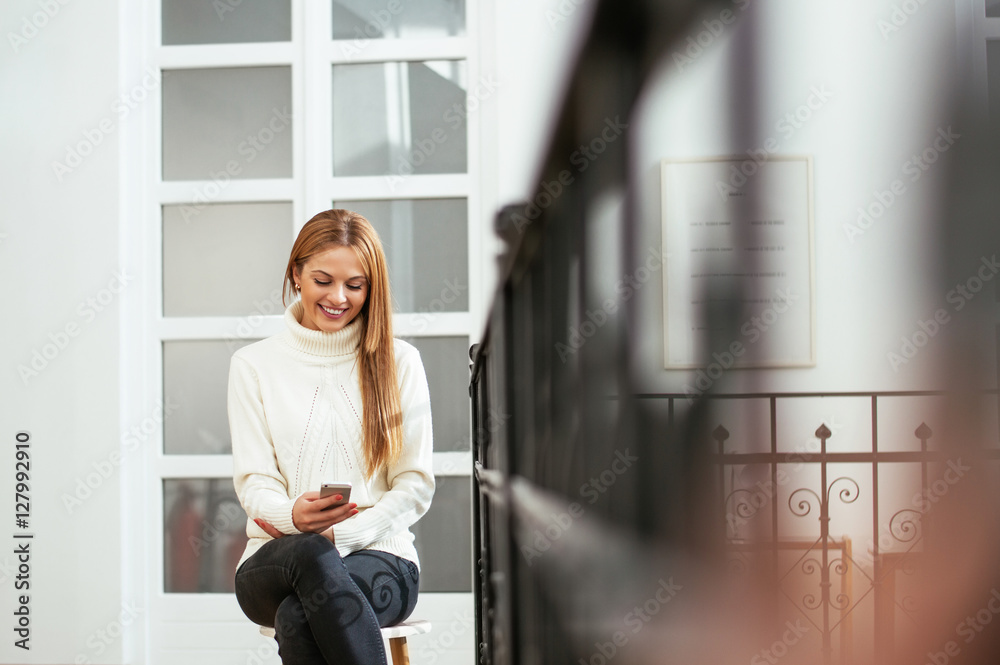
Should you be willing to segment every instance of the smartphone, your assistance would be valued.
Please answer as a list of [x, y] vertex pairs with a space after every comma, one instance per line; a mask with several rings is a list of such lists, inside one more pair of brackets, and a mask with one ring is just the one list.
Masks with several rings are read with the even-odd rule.
[[349, 503], [352, 486], [350, 482], [345, 483], [322, 483], [320, 490], [320, 498], [322, 498], [337, 494], [342, 494], [342, 500], [335, 503], [328, 508], [332, 508]]

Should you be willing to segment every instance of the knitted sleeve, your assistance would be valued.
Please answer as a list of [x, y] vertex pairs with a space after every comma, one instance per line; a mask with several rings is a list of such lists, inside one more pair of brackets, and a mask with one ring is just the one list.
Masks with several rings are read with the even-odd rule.
[[336, 547], [343, 556], [406, 530], [428, 510], [435, 488], [433, 468], [433, 443], [429, 392], [424, 368], [416, 349], [407, 345], [397, 348], [397, 369], [400, 386], [400, 399], [403, 417], [403, 446], [400, 458], [386, 469], [389, 490], [372, 506], [350, 519], [333, 526]]
[[[238, 355], [234, 355], [231, 361], [228, 394], [228, 413], [232, 440], [235, 490], [246, 513], [252, 519], [259, 518], [269, 523], [285, 534], [296, 534], [301, 532], [293, 525], [292, 508], [295, 498], [289, 499], [287, 482], [279, 470], [262, 400], [258, 377], [249, 363]], [[266, 537], [265, 532], [251, 523], [248, 527], [248, 535], [252, 537]]]

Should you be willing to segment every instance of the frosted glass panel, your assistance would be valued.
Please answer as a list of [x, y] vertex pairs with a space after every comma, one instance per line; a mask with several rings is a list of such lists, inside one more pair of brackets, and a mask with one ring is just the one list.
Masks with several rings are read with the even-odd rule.
[[390, 175], [390, 186], [411, 174], [462, 173], [467, 169], [466, 146], [466, 63], [462, 61], [430, 61], [426, 62], [394, 62], [333, 66], [332, 90], [333, 98], [333, 169], [336, 176]]
[[232, 454], [227, 412], [227, 398], [230, 357], [238, 349], [257, 339], [233, 339], [219, 340], [168, 341], [163, 343], [163, 362], [165, 412], [169, 413], [163, 421], [165, 454]]
[[470, 440], [471, 421], [469, 395], [469, 342], [467, 337], [426, 337], [404, 338], [419, 350], [428, 380], [431, 402], [434, 443], [434, 450], [438, 452], [453, 451], [467, 451], [471, 449]]
[[432, 39], [465, 35], [465, 0], [343, 0], [334, 0], [332, 10], [332, 39], [370, 39], [387, 38]]
[[986, 0], [986, 17], [993, 18], [1000, 17], [1000, 0]]
[[169, 593], [233, 593], [236, 566], [246, 546], [247, 538], [245, 534], [246, 516], [236, 496], [231, 478], [218, 479], [180, 479], [163, 481], [164, 501], [164, 590]]
[[[286, 66], [166, 70], [163, 74], [163, 180], [212, 180], [223, 184], [231, 178], [275, 178], [292, 176], [292, 136], [291, 69]], [[211, 202], [213, 189], [206, 185], [204, 195]]]
[[289, 41], [291, 37], [290, 20], [290, 0], [218, 0], [211, 2], [204, 0], [162, 0], [162, 40], [164, 45], [207, 44]]
[[379, 234], [387, 255], [395, 311], [415, 313], [411, 320], [419, 332], [426, 327], [438, 312], [468, 311], [467, 203], [465, 199], [428, 199], [424, 200], [362, 200], [335, 202], [334, 207], [355, 210], [368, 218]]
[[420, 591], [435, 592], [471, 592], [472, 547], [471, 534], [471, 481], [469, 476], [438, 476], [434, 500], [430, 509], [412, 528], [421, 565], [420, 580]]
[[246, 203], [248, 204], [172, 205], [163, 206], [163, 290], [164, 316], [238, 316], [279, 314], [283, 312], [280, 290], [293, 239], [294, 228], [291, 203]]

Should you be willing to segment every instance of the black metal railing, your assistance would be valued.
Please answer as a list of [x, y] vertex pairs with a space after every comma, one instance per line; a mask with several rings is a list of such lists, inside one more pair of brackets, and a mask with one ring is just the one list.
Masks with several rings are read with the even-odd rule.
[[[897, 573], [929, 562], [928, 512], [892, 506], [910, 466], [919, 470], [914, 493], [930, 491], [946, 471], [954, 443], [963, 459], [996, 467], [997, 448], [969, 437], [952, 442], [921, 423], [932, 420], [922, 412], [904, 428], [910, 448], [892, 448], [879, 444], [879, 405], [888, 399], [926, 397], [949, 401], [951, 392], [768, 393], [759, 373], [748, 372], [751, 394], [709, 394], [690, 401], [685, 395], [651, 394], [638, 378], [652, 359], [636, 356], [641, 331], [637, 299], [620, 295], [606, 308], [606, 276], [631, 275], [639, 264], [638, 189], [648, 173], [636, 171], [634, 136], [627, 130], [582, 170], [571, 157], [616, 118], [629, 123], [653, 71], [694, 21], [731, 3], [688, 0], [598, 0], [567, 86], [531, 200], [502, 210], [495, 229], [506, 245], [485, 335], [474, 348], [470, 391], [473, 419], [475, 580], [478, 662], [484, 665], [606, 663], [625, 651], [627, 662], [755, 663], [792, 648], [786, 639], [743, 657], [733, 628], [751, 622], [780, 627], [792, 621], [797, 656], [781, 663], [922, 663], [923, 653], [900, 656], [896, 620], [920, 620]], [[871, 402], [872, 433], [868, 448], [846, 447], [832, 423], [807, 423], [819, 446], [789, 459], [778, 429], [778, 403], [846, 396]], [[737, 146], [758, 146], [756, 32], [743, 28], [734, 34], [729, 65], [734, 113], [725, 128]], [[945, 275], [964, 253], [996, 239], [964, 214], [950, 216], [940, 241]], [[979, 197], [992, 186], [984, 170], [965, 163], [959, 183], [962, 210], [981, 213]], [[730, 569], [765, 583], [746, 605], [733, 607], [731, 594], [743, 583], [726, 584], [717, 572]], [[770, 414], [761, 418], [727, 418], [719, 404], [743, 399], [765, 400]], [[940, 385], [988, 385], [973, 370], [944, 377]], [[947, 540], [953, 513], [935, 507], [933, 530]], [[760, 508], [753, 505], [758, 479], [775, 492]], [[719, 312], [704, 328], [726, 329], [733, 312]], [[800, 468], [783, 483], [780, 473], [789, 463]], [[980, 508], [990, 520], [998, 514], [992, 502]]]

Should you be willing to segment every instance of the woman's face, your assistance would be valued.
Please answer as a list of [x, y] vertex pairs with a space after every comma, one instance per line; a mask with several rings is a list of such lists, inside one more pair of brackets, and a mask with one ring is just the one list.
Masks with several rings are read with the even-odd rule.
[[369, 283], [357, 254], [351, 247], [338, 246], [316, 254], [308, 260], [300, 273], [297, 269], [293, 271], [296, 283], [301, 287], [299, 291], [303, 305], [302, 325], [307, 328], [325, 332], [335, 332], [345, 328], [361, 311], [369, 294]]

